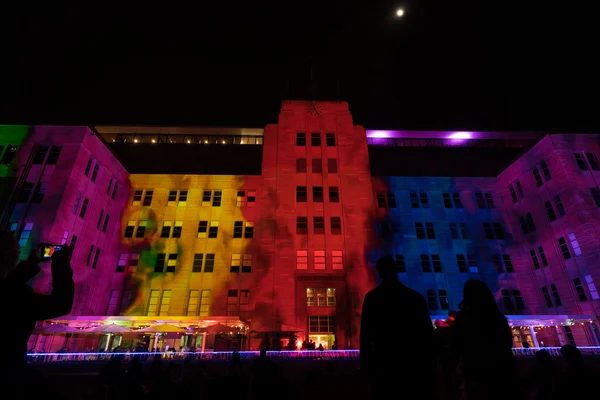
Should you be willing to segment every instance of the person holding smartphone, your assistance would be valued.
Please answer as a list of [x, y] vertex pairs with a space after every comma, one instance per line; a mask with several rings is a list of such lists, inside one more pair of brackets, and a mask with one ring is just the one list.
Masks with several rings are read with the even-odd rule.
[[36, 247], [25, 261], [19, 262], [20, 254], [18, 241], [11, 232], [0, 232], [0, 299], [3, 305], [2, 316], [3, 320], [0, 332], [0, 340], [3, 350], [0, 354], [0, 367], [2, 371], [3, 381], [0, 390], [7, 395], [2, 398], [15, 398], [16, 394], [22, 392], [22, 380], [25, 376], [26, 366], [27, 343], [35, 327], [37, 321], [60, 317], [71, 312], [74, 298], [74, 289], [73, 272], [70, 264], [72, 249], [68, 246], [64, 246], [59, 250], [53, 253], [51, 258], [52, 290], [51, 294], [43, 294], [34, 292], [27, 282], [40, 272], [39, 264], [42, 260], [39, 251], [40, 247]]

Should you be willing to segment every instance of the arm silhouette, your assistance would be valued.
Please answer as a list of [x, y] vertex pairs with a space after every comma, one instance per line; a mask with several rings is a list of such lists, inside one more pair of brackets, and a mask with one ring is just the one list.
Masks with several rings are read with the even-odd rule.
[[372, 336], [373, 322], [373, 311], [372, 307], [373, 307], [369, 294], [367, 294], [364, 299], [361, 316], [360, 335], [360, 365], [362, 369], [369, 370], [371, 366], [371, 362], [373, 350], [373, 340]]
[[31, 304], [33, 316], [36, 320], [44, 320], [59, 317], [70, 313], [73, 305], [74, 297], [74, 289], [73, 272], [68, 262], [53, 261], [51, 266], [52, 274], [52, 291], [49, 295], [31, 292]]

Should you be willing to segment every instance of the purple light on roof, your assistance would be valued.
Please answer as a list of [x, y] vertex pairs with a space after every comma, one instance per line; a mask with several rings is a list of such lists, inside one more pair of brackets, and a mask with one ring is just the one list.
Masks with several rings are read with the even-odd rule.
[[369, 130], [371, 131], [367, 131], [367, 137], [372, 138], [386, 138], [397, 137], [394, 134], [395, 131], [397, 134], [397, 131], [376, 130]]
[[473, 132], [457, 131], [458, 132], [453, 132], [448, 135], [446, 139], [464, 140], [471, 139], [473, 138]]

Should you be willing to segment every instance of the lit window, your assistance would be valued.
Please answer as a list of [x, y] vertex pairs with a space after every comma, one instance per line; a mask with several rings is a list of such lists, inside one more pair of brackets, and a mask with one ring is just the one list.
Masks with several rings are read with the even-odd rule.
[[169, 311], [171, 299], [171, 290], [163, 290], [163, 292], [160, 305], [159, 315], [162, 316], [167, 316], [169, 315]]
[[573, 248], [573, 251], [576, 257], [582, 254], [582, 252], [579, 245], [574, 233], [570, 233], [569, 232], [568, 237], [571, 243], [571, 247]]
[[308, 269], [308, 254], [306, 250], [298, 250], [296, 256], [296, 261], [297, 269], [305, 270]]
[[232, 254], [232, 258], [230, 266], [230, 272], [235, 273], [236, 273], [240, 272], [241, 268], [241, 254]]
[[159, 298], [160, 296], [160, 290], [151, 290], [150, 292], [148, 304], [147, 313], [145, 313], [149, 316], [157, 316]]
[[325, 251], [320, 250], [316, 250], [315, 252], [314, 250], [314, 268], [318, 270], [322, 270], [325, 269]]
[[332, 252], [332, 268], [335, 270], [339, 270], [343, 269], [343, 258], [342, 251], [336, 250]]
[[200, 291], [198, 290], [190, 290], [189, 293], [187, 309], [187, 316], [194, 316], [198, 315], [198, 310]]
[[591, 275], [585, 275], [585, 277], [584, 277], [588, 287], [588, 289], [593, 300], [597, 300], [600, 299], [600, 297], [593, 281], [593, 279]]
[[208, 316], [210, 311], [211, 295], [211, 290], [209, 289], [204, 289], [201, 291], [200, 304], [200, 311], [199, 315], [202, 316]]

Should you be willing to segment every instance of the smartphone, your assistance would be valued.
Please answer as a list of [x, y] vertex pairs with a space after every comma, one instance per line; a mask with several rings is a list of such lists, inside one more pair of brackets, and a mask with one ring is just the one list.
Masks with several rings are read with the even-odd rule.
[[54, 252], [58, 251], [62, 249], [63, 245], [44, 244], [40, 246], [40, 253], [39, 257], [41, 261], [49, 261], [54, 253]]

